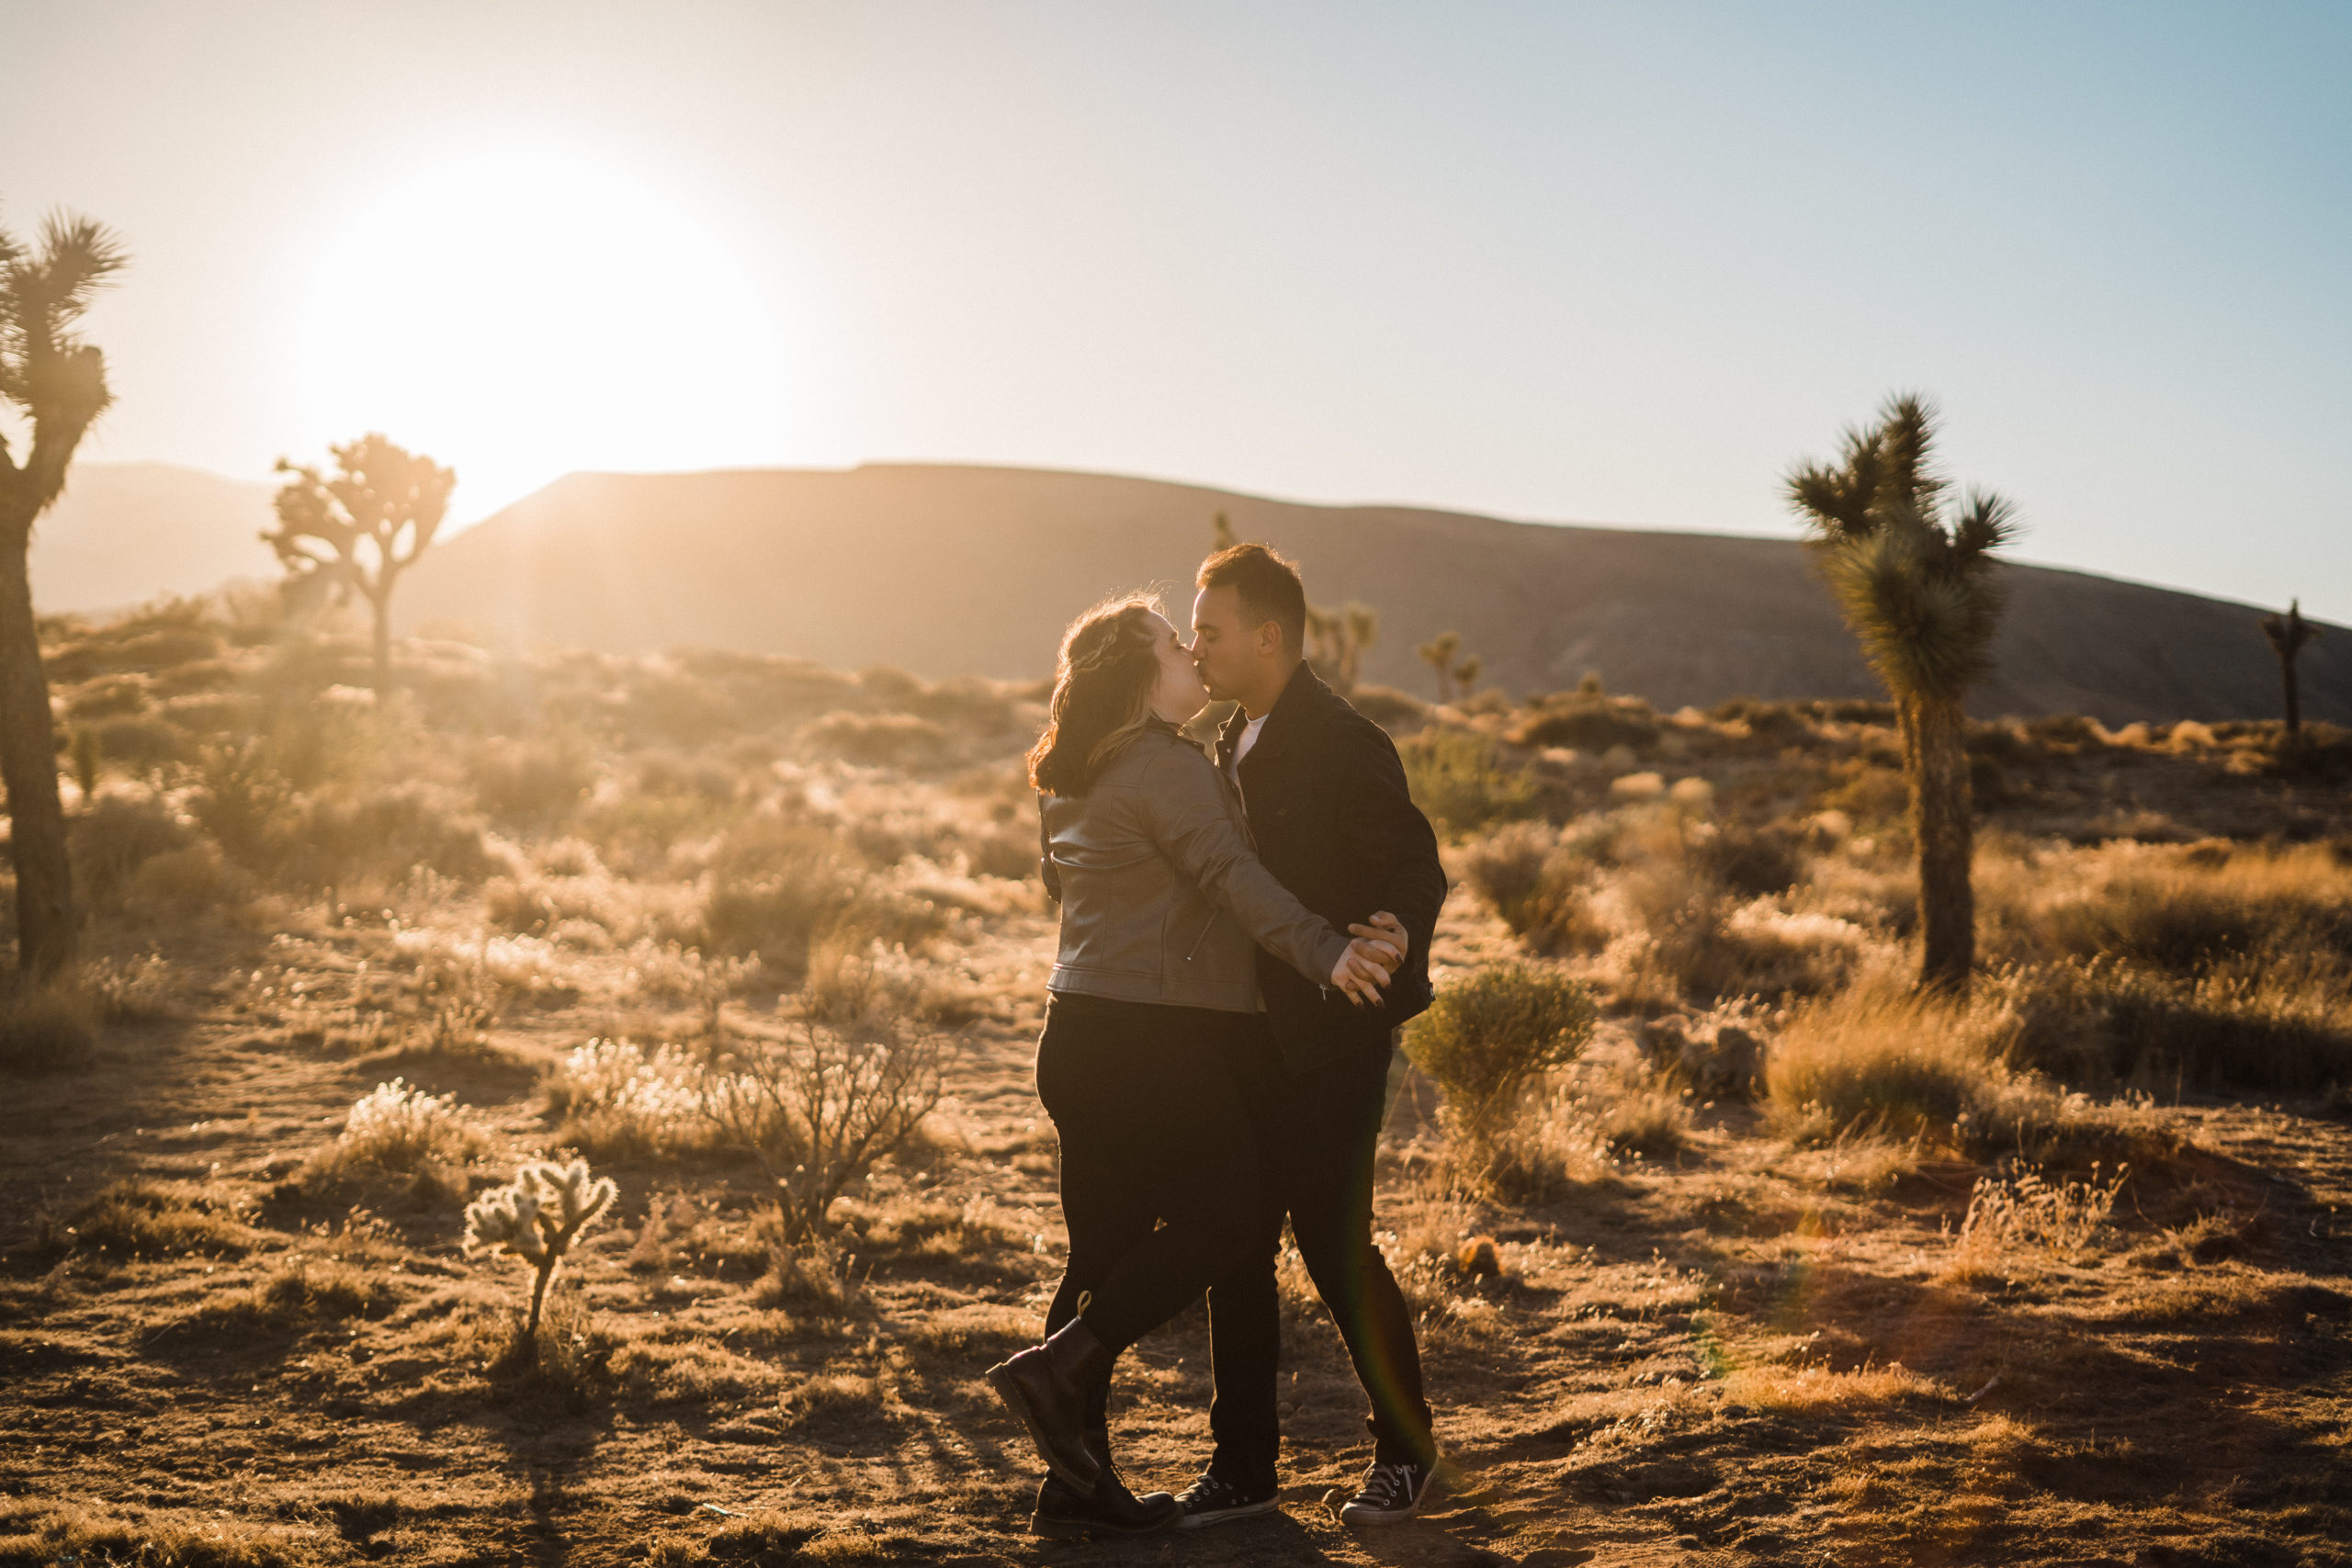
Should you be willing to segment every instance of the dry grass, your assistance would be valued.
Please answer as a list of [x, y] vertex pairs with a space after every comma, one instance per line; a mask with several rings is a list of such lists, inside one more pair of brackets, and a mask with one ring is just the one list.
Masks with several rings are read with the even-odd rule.
[[[1030, 1081], [1050, 917], [1030, 882], [1035, 820], [1012, 762], [1036, 723], [1035, 692], [719, 654], [634, 660], [404, 646], [397, 712], [359, 701], [364, 643], [228, 622], [197, 610], [52, 632], [68, 723], [107, 727], [77, 841], [93, 898], [97, 1073], [16, 1076], [0, 1119], [0, 1173], [28, 1201], [0, 1217], [1, 1561], [1028, 1560], [1034, 1467], [979, 1371], [1034, 1336], [1062, 1254], [1054, 1145]], [[2227, 1560], [2325, 1562], [2352, 1525], [2339, 1494], [2352, 1148], [2339, 1120], [2230, 1100], [2236, 1085], [2325, 1087], [2340, 1059], [2343, 801], [2286, 767], [2272, 728], [2001, 726], [1978, 732], [1986, 974], [1965, 1004], [1907, 998], [1911, 893], [1890, 716], [1871, 705], [1747, 705], [1669, 716], [1589, 694], [1513, 714], [1489, 698], [1437, 716], [1454, 739], [1406, 748], [1473, 837], [1447, 852], [1510, 925], [1458, 899], [1431, 953], [1443, 981], [1507, 959], [1547, 961], [1590, 988], [1602, 1020], [1576, 1061], [1532, 1076], [1477, 1162], [1418, 1078], [1384, 1154], [1375, 1226], [1416, 1314], [1443, 1440], [1462, 1475], [1414, 1539], [1511, 1560], [2160, 1561], [2190, 1546]], [[649, 1088], [799, 1037], [933, 1036], [953, 1021], [966, 1047], [941, 1063], [940, 1110], [842, 1183], [824, 1234], [786, 1244], [772, 1173], [701, 1141]], [[1295, 1252], [1282, 1257], [1286, 1517], [1187, 1540], [1206, 1567], [1364, 1551], [1306, 1500], [1351, 1484], [1366, 1455], [1355, 1375]], [[510, 1267], [464, 1259], [452, 1193], [492, 1151], [535, 1158], [571, 1145], [628, 1163], [613, 1226], [582, 1238], [528, 1355], [518, 1354]], [[1182, 1485], [1206, 1453], [1207, 1327], [1192, 1312], [1121, 1359], [1113, 1421], [1137, 1484]], [[356, 1096], [394, 1073], [462, 1130], [338, 1137]], [[586, 1041], [644, 1042], [636, 1055], [566, 1062]]]

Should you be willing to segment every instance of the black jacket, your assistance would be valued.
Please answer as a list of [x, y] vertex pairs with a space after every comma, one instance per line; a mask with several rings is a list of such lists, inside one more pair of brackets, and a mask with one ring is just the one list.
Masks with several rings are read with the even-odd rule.
[[[1430, 998], [1427, 954], [1447, 887], [1433, 830], [1408, 794], [1402, 763], [1388, 734], [1356, 711], [1302, 662], [1238, 770], [1249, 819], [1261, 863], [1304, 904], [1342, 931], [1382, 908], [1397, 915], [1411, 937], [1411, 952], [1391, 979], [1381, 1008], [1358, 1008], [1338, 990], [1317, 985], [1261, 949], [1256, 956], [1260, 985], [1283, 1064], [1293, 1074], [1307, 1072], [1356, 1050], [1387, 1050], [1391, 1031], [1428, 1007]], [[1248, 720], [1238, 709], [1218, 737], [1217, 761], [1227, 765]]]

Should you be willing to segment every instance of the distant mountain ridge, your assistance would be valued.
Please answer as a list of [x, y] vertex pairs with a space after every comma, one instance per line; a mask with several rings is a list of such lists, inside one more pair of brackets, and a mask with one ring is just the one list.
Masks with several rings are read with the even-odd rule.
[[[957, 465], [874, 464], [852, 469], [570, 476], [439, 546], [410, 574], [396, 606], [403, 631], [439, 625], [501, 640], [633, 653], [689, 645], [786, 653], [846, 668], [889, 663], [923, 674], [1045, 675], [1067, 620], [1107, 593], [1157, 584], [1181, 622], [1218, 511], [1243, 538], [1267, 541], [1299, 561], [1315, 602], [1363, 601], [1381, 615], [1363, 678], [1429, 694], [1434, 679], [1413, 649], [1439, 631], [1455, 629], [1485, 663], [1480, 680], [1519, 694], [1572, 686], [1584, 673], [1668, 707], [1747, 695], [1770, 698], [1877, 695], [1878, 689], [1796, 541], [1514, 522], [1420, 508], [1303, 505], [1182, 484], [1105, 475]], [[2280, 711], [2278, 668], [2249, 607], [2072, 570], [2012, 565], [1995, 669], [1971, 705], [1981, 715], [2080, 712], [2109, 721], [2274, 717]], [[2303, 708], [2311, 717], [2352, 724], [2352, 633], [2332, 627], [2302, 656]]]
[[259, 534], [274, 521], [271, 487], [160, 462], [83, 463], [70, 468], [65, 491], [35, 526], [28, 559], [36, 606], [43, 614], [108, 611], [132, 606], [165, 594], [189, 595], [211, 591], [232, 577], [276, 578], [280, 567]]

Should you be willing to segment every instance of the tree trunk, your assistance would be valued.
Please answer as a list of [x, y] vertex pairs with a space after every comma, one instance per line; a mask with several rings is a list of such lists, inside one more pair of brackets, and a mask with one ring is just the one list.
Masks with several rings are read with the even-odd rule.
[[1923, 939], [1922, 985], [1959, 992], [1966, 989], [1973, 964], [1973, 815], [1964, 709], [1958, 700], [1934, 700], [1913, 705], [1910, 744], [1913, 755], [1913, 823], [1918, 855]]
[[79, 933], [57, 772], [55, 737], [34, 615], [23, 533], [0, 542], [0, 781], [5, 781], [17, 889], [19, 966], [38, 978], [48, 978], [71, 964], [75, 955]]
[[2281, 648], [2278, 651], [2282, 668], [2284, 693], [2286, 732], [2290, 739], [2299, 738], [2301, 726], [2299, 681], [2297, 653]]
[[387, 581], [380, 592], [369, 596], [373, 613], [373, 682], [379, 712], [384, 711], [391, 697], [391, 678], [389, 626], [390, 584]]

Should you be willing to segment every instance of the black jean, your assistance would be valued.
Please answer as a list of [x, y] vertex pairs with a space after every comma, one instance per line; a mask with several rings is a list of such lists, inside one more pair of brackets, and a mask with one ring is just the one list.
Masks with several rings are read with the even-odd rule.
[[1389, 1052], [1372, 1045], [1298, 1077], [1285, 1074], [1270, 1053], [1238, 1053], [1232, 1065], [1258, 1133], [1266, 1202], [1249, 1252], [1210, 1291], [1214, 1391], [1211, 1416], [1216, 1472], [1244, 1484], [1272, 1481], [1280, 1445], [1276, 1390], [1282, 1319], [1274, 1270], [1283, 1222], [1287, 1215], [1307, 1271], [1338, 1327], [1371, 1405], [1369, 1424], [1380, 1461], [1430, 1461], [1436, 1453], [1410, 1310], [1372, 1235], [1374, 1157], [1386, 1104]]
[[1062, 1201], [1069, 1237], [1069, 1261], [1046, 1318], [1049, 1334], [1078, 1315], [1080, 1295], [1091, 1293], [1083, 1314], [1089, 1329], [1114, 1355], [1180, 1312], [1250, 1249], [1261, 1215], [1257, 1140], [1230, 1069], [1264, 1033], [1257, 1016], [1063, 994], [1050, 998], [1036, 1065], [1037, 1089], [1060, 1139]]

